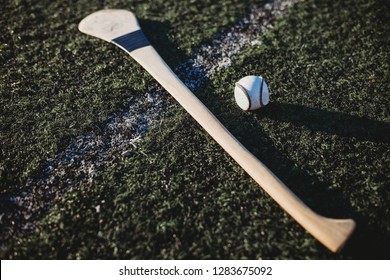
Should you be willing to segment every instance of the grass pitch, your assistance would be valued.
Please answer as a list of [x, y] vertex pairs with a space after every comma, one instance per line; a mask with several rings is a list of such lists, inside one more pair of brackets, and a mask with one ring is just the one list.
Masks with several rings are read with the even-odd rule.
[[[254, 5], [262, 5], [261, 1], [220, 1], [141, 1], [112, 1], [103, 5], [93, 1], [63, 2], [8, 1], [2, 8], [9, 18], [1, 20], [2, 33], [0, 58], [5, 66], [0, 69], [1, 119], [1, 184], [0, 195], [1, 234], [0, 255], [3, 259], [26, 258], [55, 258], [212, 259], [329, 259], [388, 258], [389, 232], [389, 98], [389, 4], [385, 1], [302, 1], [295, 5], [252, 45], [235, 57], [231, 66], [215, 72], [194, 92], [235, 136], [311, 207], [318, 212], [331, 217], [353, 217], [358, 223], [358, 229], [342, 253], [332, 254], [316, 241], [279, 208], [219, 147], [179, 106], [170, 106], [164, 117], [154, 124], [128, 156], [114, 152], [109, 163], [97, 168], [92, 181], [73, 176], [63, 189], [64, 182], [58, 182], [58, 193], [41, 216], [19, 218], [34, 221], [33, 227], [18, 228], [10, 213], [23, 212], [26, 205], [17, 204], [24, 192], [40, 192], [27, 182], [40, 179], [46, 158], [53, 157], [68, 146], [70, 140], [78, 135], [100, 130], [109, 115], [124, 108], [145, 92], [152, 80], [139, 66], [112, 45], [93, 40], [77, 32], [77, 23], [87, 14], [105, 6], [130, 9], [136, 13], [147, 36], [172, 67], [181, 63], [196, 49], [233, 24]], [[267, 79], [271, 93], [271, 103], [264, 109], [250, 113], [240, 111], [233, 98], [234, 82], [248, 74], [261, 74]], [[162, 99], [169, 104], [175, 104], [167, 94]]]

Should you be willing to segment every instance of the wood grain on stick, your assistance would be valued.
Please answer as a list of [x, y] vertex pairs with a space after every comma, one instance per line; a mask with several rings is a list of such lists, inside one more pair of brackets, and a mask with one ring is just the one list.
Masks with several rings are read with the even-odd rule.
[[80, 22], [79, 28], [82, 32], [115, 44], [127, 52], [157, 80], [182, 106], [254, 180], [289, 214], [303, 227], [330, 250], [336, 252], [341, 249], [355, 228], [355, 222], [351, 219], [333, 219], [322, 216], [316, 213], [307, 206], [260, 161], [245, 148], [219, 121], [207, 108], [183, 83], [163, 60], [152, 46], [142, 37], [136, 37], [136, 40], [141, 47], [136, 47], [127, 41], [123, 43], [117, 38], [132, 38], [139, 35], [140, 28], [134, 14], [125, 10], [102, 10], [88, 16]]

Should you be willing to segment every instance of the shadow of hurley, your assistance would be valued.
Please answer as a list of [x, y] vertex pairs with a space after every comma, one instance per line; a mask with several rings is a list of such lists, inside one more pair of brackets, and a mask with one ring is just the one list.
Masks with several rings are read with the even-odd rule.
[[349, 138], [354, 138], [360, 141], [366, 141], [386, 143], [390, 143], [390, 123], [383, 122], [361, 117], [353, 116], [340, 112], [331, 112], [316, 108], [311, 108], [306, 106], [280, 103], [271, 103], [266, 113], [268, 117], [282, 121], [294, 123], [294, 124], [303, 126], [311, 130], [318, 131], [322, 131], [332, 135], [336, 135]]

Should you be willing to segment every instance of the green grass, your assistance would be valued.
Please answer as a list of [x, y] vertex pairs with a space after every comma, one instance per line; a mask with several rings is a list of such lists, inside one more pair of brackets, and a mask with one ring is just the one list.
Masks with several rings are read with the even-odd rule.
[[[388, 252], [390, 224], [389, 201], [389, 65], [389, 8], [386, 1], [330, 1], [308, 0], [297, 5], [268, 32], [260, 37], [261, 45], [248, 48], [235, 60], [233, 66], [216, 74], [195, 93], [245, 145], [311, 207], [320, 213], [333, 217], [353, 217], [358, 223], [357, 231], [343, 252], [333, 255], [309, 235], [261, 190], [181, 108], [175, 108], [157, 125], [152, 128], [133, 157], [124, 159], [119, 155], [97, 175], [93, 183], [83, 183], [63, 197], [38, 224], [34, 232], [16, 238], [1, 245], [0, 255], [3, 259], [24, 258], [89, 258], [180, 259], [184, 258], [217, 259], [261, 258], [266, 259], [368, 259], [389, 258]], [[71, 137], [93, 128], [111, 112], [125, 103], [129, 94], [140, 95], [152, 80], [136, 65], [110, 46], [79, 35], [74, 29], [82, 16], [101, 7], [88, 1], [66, 8], [55, 17], [51, 12], [66, 4], [50, 4], [40, 10], [36, 5], [22, 16], [10, 4], [4, 8], [12, 12], [14, 33], [6, 32], [7, 43], [2, 43], [1, 55], [10, 67], [1, 69], [1, 99], [2, 183], [4, 192], [15, 182], [35, 173], [43, 159], [63, 147]], [[144, 19], [144, 24], [160, 24], [168, 39], [167, 46], [175, 46], [162, 53], [173, 66], [189, 54], [192, 49], [232, 22], [250, 5], [249, 1], [228, 12], [224, 7], [235, 7], [227, 2], [220, 8], [221, 16], [214, 18], [211, 6], [172, 4], [162, 1], [155, 4], [135, 3], [128, 5]], [[232, 92], [236, 80], [248, 74], [261, 74], [266, 78], [272, 94], [270, 106], [256, 112], [243, 112], [235, 105]], [[47, 17], [57, 29], [23, 32], [22, 25], [44, 27]], [[205, 28], [191, 29], [197, 23], [206, 24]], [[185, 21], [176, 16], [186, 9]], [[37, 43], [45, 38], [45, 44]]]
[[[105, 2], [77, 1], [7, 1], [2, 8], [7, 16], [0, 19], [1, 32], [0, 59], [2, 66], [0, 70], [0, 99], [2, 111], [0, 120], [1, 160], [0, 165], [1, 191], [16, 183], [22, 183], [29, 176], [35, 173], [45, 158], [51, 156], [66, 145], [71, 137], [95, 128], [112, 112], [129, 103], [129, 98], [143, 93], [151, 79], [139, 66], [129, 63], [130, 58], [124, 57], [120, 50], [103, 42], [89, 38], [78, 31], [77, 26], [81, 19], [93, 11], [107, 7], [128, 9], [134, 11], [140, 19], [141, 24], [152, 43], [159, 42], [156, 47], [168, 62], [176, 64], [201, 43], [226, 26], [233, 23], [239, 15], [244, 14], [245, 9], [256, 1], [240, 1], [236, 0], [195, 2], [189, 1], [111, 1]], [[176, 50], [171, 53], [166, 50]]]

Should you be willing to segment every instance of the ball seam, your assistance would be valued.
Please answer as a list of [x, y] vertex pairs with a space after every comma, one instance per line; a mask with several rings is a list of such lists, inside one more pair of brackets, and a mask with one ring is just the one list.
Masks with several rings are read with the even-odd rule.
[[251, 106], [252, 106], [250, 97], [247, 91], [246, 90], [241, 84], [237, 83], [236, 84], [236, 85], [246, 96], [248, 100], [249, 104], [249, 105], [248, 109], [245, 109], [245, 111], [246, 111], [250, 110]]
[[260, 92], [260, 103], [261, 107], [264, 107], [265, 106], [262, 99], [263, 97], [263, 90], [264, 78], [261, 77], [261, 81]]

